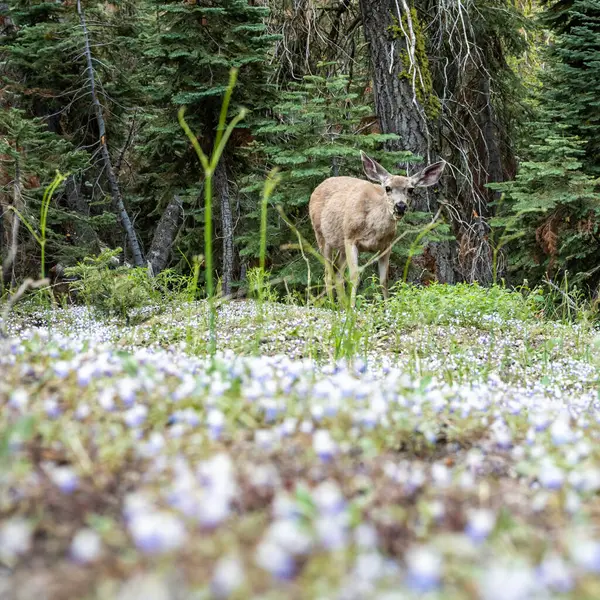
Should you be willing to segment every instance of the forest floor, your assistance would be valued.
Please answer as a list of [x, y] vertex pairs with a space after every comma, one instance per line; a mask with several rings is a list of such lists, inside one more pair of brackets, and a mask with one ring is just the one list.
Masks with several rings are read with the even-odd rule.
[[214, 598], [388, 600], [420, 597], [452, 599], [519, 600], [555, 597], [600, 598], [600, 334], [591, 322], [557, 322], [541, 317], [535, 296], [473, 286], [435, 287], [422, 289], [402, 288], [384, 305], [366, 303], [354, 313], [250, 301], [229, 302], [217, 308], [217, 356], [207, 359], [207, 309], [205, 303], [173, 303], [139, 313], [131, 325], [96, 315], [83, 306], [58, 309], [22, 307], [8, 318], [8, 338], [0, 342], [0, 600], [120, 599], [174, 600]]

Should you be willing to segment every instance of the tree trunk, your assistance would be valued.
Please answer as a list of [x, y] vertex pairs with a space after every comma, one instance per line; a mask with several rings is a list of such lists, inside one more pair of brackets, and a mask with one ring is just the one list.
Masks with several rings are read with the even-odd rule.
[[107, 146], [105, 122], [103, 116], [103, 109], [96, 92], [95, 79], [95, 72], [93, 65], [89, 37], [81, 0], [77, 0], [77, 10], [84, 36], [85, 53], [87, 64], [87, 71], [90, 87], [90, 92], [97, 122], [98, 123], [101, 152], [115, 207], [126, 234], [133, 261], [136, 266], [144, 266], [143, 255], [132, 223], [126, 210]]
[[217, 165], [213, 177], [214, 189], [220, 202], [221, 220], [223, 244], [222, 275], [222, 291], [224, 296], [229, 296], [231, 293], [231, 287], [233, 279], [234, 261], [234, 227], [230, 201], [229, 185], [225, 163], [223, 157]]
[[[376, 112], [383, 132], [398, 134], [399, 140], [386, 143], [389, 150], [408, 150], [422, 158], [426, 165], [438, 158], [436, 139], [433, 134], [437, 132], [437, 124], [431, 122], [418, 98], [415, 89], [419, 81], [419, 72], [409, 66], [419, 67], [418, 58], [415, 54], [415, 32], [406, 0], [382, 0], [375, 2], [368, 0], [360, 0], [365, 37], [370, 47]], [[456, 253], [455, 242], [436, 242], [428, 247], [427, 254], [435, 260], [434, 270], [437, 280], [444, 283], [453, 283], [459, 278], [454, 265]], [[415, 197], [413, 206], [416, 210], [434, 212], [437, 208], [437, 202], [429, 189], [422, 189]], [[421, 168], [405, 164], [409, 176]]]
[[[10, 243], [7, 255], [2, 265], [2, 282], [3, 288], [9, 282], [10, 288], [14, 287], [16, 281], [15, 277], [14, 264], [17, 255], [18, 247], [18, 236], [20, 224], [20, 219], [16, 212], [11, 211], [12, 216], [11, 223]], [[18, 159], [15, 162], [15, 177], [13, 185], [13, 201], [12, 206], [22, 214], [23, 213], [22, 192], [21, 184], [20, 165]]]
[[93, 228], [87, 221], [89, 214], [89, 206], [85, 199], [81, 193], [81, 180], [72, 175], [66, 180], [66, 201], [68, 208], [81, 217], [80, 219], [76, 219], [74, 227], [77, 238], [77, 241], [94, 250], [98, 251], [100, 247], [99, 239]]
[[182, 205], [179, 196], [175, 195], [164, 212], [158, 224], [147, 256], [147, 260], [153, 276], [156, 275], [166, 268], [174, 241], [180, 228], [183, 211]]

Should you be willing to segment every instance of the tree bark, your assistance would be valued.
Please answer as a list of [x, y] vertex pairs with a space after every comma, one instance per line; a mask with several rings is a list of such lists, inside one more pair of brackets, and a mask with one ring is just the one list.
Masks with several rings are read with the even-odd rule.
[[96, 91], [95, 80], [95, 72], [92, 59], [89, 37], [81, 0], [77, 0], [77, 10], [84, 36], [84, 48], [87, 64], [87, 71], [90, 87], [91, 96], [99, 131], [100, 144], [101, 152], [114, 204], [126, 234], [133, 261], [136, 266], [144, 266], [143, 255], [132, 223], [125, 207], [116, 175], [111, 160], [106, 139], [106, 128], [103, 116], [103, 110]]
[[[15, 281], [14, 263], [17, 255], [18, 247], [18, 236], [20, 225], [20, 219], [16, 212], [12, 211], [10, 243], [8, 250], [7, 256], [2, 265], [2, 283], [4, 287], [7, 281], [10, 281], [10, 288], [14, 287]], [[22, 214], [23, 210], [21, 181], [20, 166], [18, 158], [15, 162], [15, 176], [13, 184], [13, 201], [12, 206]]]
[[89, 207], [81, 193], [81, 181], [74, 176], [70, 175], [66, 182], [66, 201], [68, 208], [81, 217], [75, 220], [75, 231], [78, 241], [95, 250], [99, 250], [100, 245], [98, 237], [92, 226], [86, 220], [89, 216]]
[[158, 224], [147, 256], [147, 260], [153, 276], [164, 270], [168, 264], [171, 250], [175, 239], [180, 229], [183, 210], [180, 197], [175, 195], [164, 212]]
[[222, 158], [217, 165], [213, 177], [214, 189], [220, 202], [221, 220], [223, 247], [222, 270], [222, 289], [223, 295], [228, 296], [231, 294], [231, 288], [234, 277], [233, 273], [234, 269], [234, 228], [233, 219], [230, 202], [230, 193], [225, 162]]
[[[372, 66], [373, 84], [376, 111], [383, 133], [395, 133], [400, 139], [386, 143], [388, 150], [408, 150], [422, 158], [426, 165], [437, 159], [437, 145], [436, 140], [437, 124], [430, 121], [417, 97], [412, 76], [403, 63], [414, 54], [414, 32], [407, 25], [403, 25], [405, 33], [396, 33], [408, 6], [403, 0], [382, 0], [375, 2], [368, 0], [360, 0], [365, 38], [369, 46]], [[459, 278], [454, 265], [456, 253], [455, 242], [437, 242], [429, 245], [428, 254], [435, 259], [435, 274], [438, 281], [445, 283], [454, 283]], [[413, 202], [414, 210], [432, 212], [437, 210], [437, 202], [433, 194], [426, 188], [416, 193]], [[408, 164], [404, 167], [410, 176], [420, 168]]]

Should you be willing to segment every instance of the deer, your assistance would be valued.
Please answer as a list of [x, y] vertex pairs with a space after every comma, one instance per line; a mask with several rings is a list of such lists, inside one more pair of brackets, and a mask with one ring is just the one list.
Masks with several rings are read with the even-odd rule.
[[410, 208], [413, 189], [434, 185], [438, 182], [446, 165], [443, 160], [429, 166], [412, 176], [392, 175], [381, 165], [361, 151], [362, 164], [365, 174], [372, 181], [346, 176], [330, 177], [317, 186], [310, 197], [309, 214], [319, 249], [325, 260], [326, 293], [332, 299], [333, 272], [336, 267], [334, 253], [339, 252], [340, 257], [337, 271], [338, 297], [344, 293], [343, 275], [347, 264], [349, 269], [351, 289], [350, 305], [354, 308], [359, 280], [358, 253], [362, 251], [378, 253], [379, 282], [385, 299], [389, 297], [388, 286], [389, 260], [398, 222]]

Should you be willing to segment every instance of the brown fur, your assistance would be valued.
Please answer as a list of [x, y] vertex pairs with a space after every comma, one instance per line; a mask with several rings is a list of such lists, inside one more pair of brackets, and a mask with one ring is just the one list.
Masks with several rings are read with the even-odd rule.
[[[347, 260], [349, 268], [352, 285], [351, 303], [354, 304], [356, 289], [358, 282], [358, 251], [379, 252], [379, 274], [384, 296], [387, 297], [387, 280], [391, 247], [395, 237], [397, 220], [410, 205], [410, 191], [415, 187], [427, 186], [437, 182], [445, 166], [443, 162], [430, 166], [412, 177], [396, 176], [390, 174], [380, 165], [363, 154], [362, 159], [366, 174], [379, 184], [352, 177], [334, 177], [326, 179], [312, 193], [309, 204], [309, 213], [319, 248], [326, 261], [326, 280], [328, 295], [332, 293], [332, 275], [336, 266], [333, 261], [336, 250], [342, 254], [338, 266], [338, 295], [343, 287], [342, 275]], [[400, 213], [394, 213], [394, 207], [399, 208]]]

